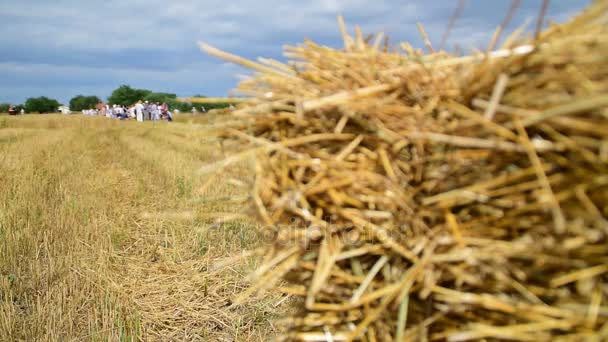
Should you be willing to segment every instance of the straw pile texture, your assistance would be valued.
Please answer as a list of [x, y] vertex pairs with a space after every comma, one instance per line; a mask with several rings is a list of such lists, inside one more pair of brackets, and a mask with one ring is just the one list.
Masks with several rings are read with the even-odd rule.
[[267, 249], [263, 264], [252, 276], [253, 284], [236, 302], [270, 289], [297, 297], [295, 314], [281, 321], [286, 339], [312, 341], [463, 340], [490, 339], [530, 340], [608, 338], [608, 222], [608, 1], [597, 1], [566, 24], [552, 26], [534, 38], [520, 38], [521, 30], [512, 34], [498, 50], [465, 56], [433, 51], [429, 42], [427, 54], [404, 43], [396, 53], [382, 45], [382, 34], [365, 39], [359, 31], [351, 38], [340, 19], [345, 48], [338, 50], [306, 42], [298, 47], [285, 47], [288, 65], [272, 60], [249, 61], [202, 44], [206, 52], [257, 70], [255, 77], [240, 83], [239, 91], [252, 97], [231, 113], [233, 127], [226, 133], [256, 146], [221, 163], [222, 167], [252, 151], [257, 153], [256, 176], [251, 200], [260, 219], [275, 233], [273, 245]]

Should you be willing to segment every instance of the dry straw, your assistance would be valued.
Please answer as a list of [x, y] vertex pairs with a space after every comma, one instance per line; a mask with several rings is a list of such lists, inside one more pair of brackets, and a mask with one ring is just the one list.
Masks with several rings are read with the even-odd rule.
[[345, 46], [340, 51], [309, 42], [285, 49], [289, 64], [269, 60], [247, 61], [202, 44], [204, 51], [254, 69], [256, 76], [239, 84], [239, 92], [251, 97], [232, 112], [233, 124], [227, 134], [251, 145], [258, 157], [252, 203], [263, 222], [276, 227], [276, 241], [267, 251], [264, 265], [253, 276], [254, 285], [239, 300], [270, 288], [300, 298], [293, 316], [282, 320], [286, 339], [311, 341], [464, 340], [505, 339], [526, 341], [608, 339], [608, 222], [608, 30], [607, 25], [608, 1], [597, 1], [566, 24], [552, 26], [531, 40], [510, 36], [498, 51], [462, 57], [434, 50], [425, 36], [428, 54], [401, 43], [402, 52], [389, 52], [380, 46], [381, 36], [364, 39], [359, 30], [351, 38], [340, 19]]

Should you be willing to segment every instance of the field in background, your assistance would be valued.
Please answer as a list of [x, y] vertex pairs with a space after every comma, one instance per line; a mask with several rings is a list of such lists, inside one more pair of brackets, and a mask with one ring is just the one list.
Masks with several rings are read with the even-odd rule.
[[214, 225], [214, 218], [240, 211], [240, 205], [206, 199], [238, 196], [247, 193], [250, 171], [246, 161], [231, 168], [214, 179], [196, 172], [204, 165], [223, 158], [223, 153], [235, 147], [220, 145], [213, 130], [205, 128], [213, 116], [180, 115], [174, 123], [124, 122], [97, 117], [50, 115], [32, 115], [13, 117], [1, 115], [0, 124], [0, 340], [59, 340], [63, 341], [98, 340], [267, 340], [273, 334], [271, 321], [280, 310], [281, 298], [271, 297], [236, 308], [232, 307], [230, 300], [247, 285], [244, 278], [260, 262], [254, 258], [233, 259], [243, 250], [251, 250], [260, 244], [253, 221], [247, 218]]

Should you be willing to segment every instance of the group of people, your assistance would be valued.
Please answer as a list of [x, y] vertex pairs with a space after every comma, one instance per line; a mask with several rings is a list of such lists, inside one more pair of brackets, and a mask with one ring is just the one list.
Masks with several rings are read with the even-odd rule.
[[101, 103], [97, 105], [95, 109], [84, 110], [81, 112], [85, 115], [96, 115], [123, 120], [128, 119], [135, 119], [140, 122], [147, 121], [156, 121], [163, 120], [172, 121], [173, 119], [167, 103], [157, 103], [146, 101], [145, 102], [139, 101], [131, 106], [111, 105]]

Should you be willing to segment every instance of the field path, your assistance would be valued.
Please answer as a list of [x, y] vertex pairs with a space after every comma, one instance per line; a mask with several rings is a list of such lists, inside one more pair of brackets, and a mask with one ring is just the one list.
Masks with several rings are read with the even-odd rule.
[[276, 297], [234, 308], [230, 300], [247, 285], [243, 278], [256, 265], [257, 259], [245, 258], [218, 269], [214, 265], [242, 252], [257, 247], [259, 242], [253, 223], [243, 220], [214, 224], [217, 213], [237, 212], [241, 208], [232, 203], [209, 203], [208, 198], [222, 198], [245, 194], [249, 173], [246, 164], [238, 165], [215, 179], [197, 173], [201, 166], [221, 158], [223, 153], [213, 132], [185, 123], [149, 123], [141, 124], [86, 117], [30, 116], [17, 118], [0, 118], [0, 240], [0, 340], [31, 339], [56, 340], [195, 340], [208, 341], [267, 340], [273, 332], [270, 320], [276, 316]]

